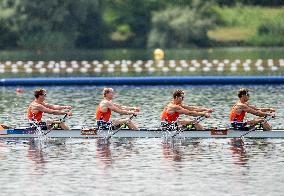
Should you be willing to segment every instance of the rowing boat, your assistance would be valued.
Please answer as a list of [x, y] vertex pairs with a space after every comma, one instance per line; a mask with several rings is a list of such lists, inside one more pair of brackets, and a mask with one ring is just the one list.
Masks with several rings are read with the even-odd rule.
[[[238, 138], [247, 133], [245, 136], [247, 138], [284, 138], [284, 129], [279, 129], [271, 131], [263, 131], [259, 130], [250, 132], [245, 131], [222, 129], [209, 129], [202, 131], [185, 131], [181, 132], [174, 137], [179, 138]], [[67, 131], [65, 130], [54, 130], [45, 135], [46, 137], [53, 138], [101, 138], [109, 136], [109, 135], [116, 130], [110, 130], [84, 129], [72, 129]], [[175, 133], [158, 129], [145, 129], [147, 128], [136, 131], [128, 129], [124, 129], [120, 130], [115, 134], [111, 137], [120, 138], [155, 138], [170, 137]], [[36, 130], [28, 128], [20, 128], [16, 129], [8, 129], [0, 131], [0, 138], [35, 138], [40, 136]]]

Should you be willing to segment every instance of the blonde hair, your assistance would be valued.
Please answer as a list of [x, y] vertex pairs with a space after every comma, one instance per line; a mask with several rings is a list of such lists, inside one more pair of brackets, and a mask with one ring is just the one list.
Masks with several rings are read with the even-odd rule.
[[104, 88], [103, 91], [103, 95], [105, 98], [106, 94], [107, 94], [114, 91], [113, 90], [112, 88]]

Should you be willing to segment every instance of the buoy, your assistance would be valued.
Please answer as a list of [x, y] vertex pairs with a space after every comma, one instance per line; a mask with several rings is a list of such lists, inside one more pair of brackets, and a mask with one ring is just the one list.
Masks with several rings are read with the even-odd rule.
[[164, 55], [165, 55], [163, 50], [159, 48], [158, 48], [154, 50], [154, 60], [157, 60], [155, 61], [159, 60], [163, 60], [164, 59]]
[[24, 92], [22, 89], [18, 88], [16, 88], [16, 93], [19, 94]]

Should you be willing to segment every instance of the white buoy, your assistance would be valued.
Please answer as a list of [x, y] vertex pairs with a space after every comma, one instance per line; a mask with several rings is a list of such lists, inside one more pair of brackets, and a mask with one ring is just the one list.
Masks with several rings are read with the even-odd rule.
[[210, 71], [210, 67], [208, 67], [206, 66], [201, 69], [205, 72], [206, 72]]
[[218, 72], [223, 72], [224, 70], [224, 66], [218, 66], [217, 69]]
[[212, 63], [207, 63], [206, 66], [210, 68], [213, 66]]
[[33, 71], [33, 69], [31, 68], [26, 68], [25, 71], [27, 73], [32, 73]]
[[103, 64], [97, 64], [96, 67], [101, 69], [102, 67], [103, 69]]
[[115, 65], [120, 65], [122, 63], [118, 60], [117, 60], [115, 61], [114, 62]]
[[6, 61], [5, 64], [7, 65], [11, 65], [13, 63], [10, 61]]
[[42, 64], [37, 64], [36, 63], [35, 68], [39, 69], [42, 68]]
[[135, 72], [140, 73], [143, 71], [141, 67], [135, 67]]
[[99, 73], [101, 72], [101, 68], [100, 67], [96, 67], [95, 69], [94, 67], [94, 72]]
[[257, 70], [262, 72], [263, 70], [264, 72], [264, 67], [262, 66], [257, 66], [256, 70], [257, 68]]
[[153, 67], [149, 67], [148, 70], [148, 72], [152, 73], [156, 71], [157, 70]]
[[164, 67], [165, 63], [164, 65], [164, 61], [159, 61], [157, 65], [158, 68], [160, 68]]
[[70, 66], [74, 69], [78, 69], [79, 67], [80, 66], [76, 63], [74, 63]]
[[23, 63], [23, 61], [17, 61], [17, 63], [16, 61], [17, 65], [22, 65]]
[[72, 69], [74, 68], [68, 67], [66, 70], [67, 73], [73, 73], [74, 70]]
[[187, 69], [191, 72], [195, 72], [196, 71], [196, 67], [189, 67], [189, 69]]
[[53, 70], [53, 73], [59, 73], [60, 71], [61, 70], [57, 67], [53, 68], [52, 72]]
[[169, 68], [167, 67], [162, 67], [162, 72], [167, 73], [165, 72], [169, 72]]
[[47, 69], [45, 68], [40, 68], [39, 71], [41, 73], [46, 73]]
[[176, 67], [175, 70], [177, 72], [181, 72], [182, 70], [182, 68], [180, 67]]
[[144, 64], [143, 63], [143, 61], [141, 60], [137, 60], [136, 63], [140, 65]]
[[95, 60], [91, 63], [94, 65], [100, 64], [99, 63], [99, 61]]
[[199, 68], [201, 65], [199, 63], [197, 63], [193, 65], [195, 66], [193, 67]]
[[270, 67], [271, 71], [277, 71], [278, 69], [278, 67], [274, 66], [272, 66]]
[[225, 59], [223, 60], [224, 64], [226, 64], [230, 63], [230, 60], [229, 59]]
[[244, 71], [249, 72], [251, 70], [250, 66], [244, 66]]
[[85, 73], [89, 70], [85, 67], [81, 67], [80, 70], [81, 73]]
[[215, 59], [211, 62], [214, 64], [218, 64], [219, 62], [219, 60]]
[[175, 68], [176, 67], [176, 63], [174, 61], [170, 61], [169, 64], [170, 69], [171, 68]]
[[80, 64], [84, 65], [88, 63], [88, 61], [85, 60], [80, 62], [82, 63]]
[[185, 63], [181, 63], [181, 65], [183, 68], [187, 68], [189, 66], [187, 62], [183, 62]]
[[109, 73], [113, 73], [115, 71], [114, 67], [108, 67], [107, 70]]
[[88, 63], [83, 66], [88, 69], [92, 66]]
[[207, 59], [203, 59], [201, 62], [203, 63], [201, 64], [207, 64], [208, 62], [208, 60]]
[[107, 65], [110, 64], [110, 61], [106, 60], [102, 62], [104, 63], [103, 64]]
[[191, 64], [195, 64], [199, 62], [195, 59], [192, 59], [191, 62]]
[[18, 69], [17, 68], [13, 68], [12, 67], [11, 72], [14, 74], [18, 73]]
[[152, 64], [148, 63], [147, 64], [146, 62], [145, 67], [148, 68], [152, 67]]
[[127, 67], [122, 67], [121, 70], [123, 73], [127, 73], [129, 71]]

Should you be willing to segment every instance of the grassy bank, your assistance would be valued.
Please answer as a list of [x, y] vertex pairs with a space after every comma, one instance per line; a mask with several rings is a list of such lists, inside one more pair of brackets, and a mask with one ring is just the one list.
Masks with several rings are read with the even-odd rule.
[[214, 7], [212, 11], [216, 14], [217, 22], [217, 26], [215, 29], [208, 32], [208, 35], [211, 40], [220, 44], [231, 45], [242, 45], [265, 46], [269, 46], [273, 45], [282, 46], [284, 45], [284, 8], [275, 8], [243, 6], [239, 6], [237, 7]]

